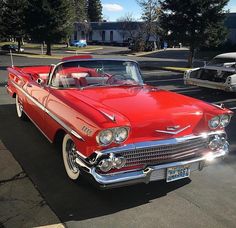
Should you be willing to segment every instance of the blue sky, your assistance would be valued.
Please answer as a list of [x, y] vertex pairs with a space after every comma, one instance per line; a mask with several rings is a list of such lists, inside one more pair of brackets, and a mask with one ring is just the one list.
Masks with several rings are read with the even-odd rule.
[[[102, 0], [103, 8], [103, 13], [104, 19], [106, 19], [110, 21], [115, 21], [119, 18], [123, 16], [128, 13], [131, 13], [135, 19], [140, 19], [141, 14], [141, 10], [136, 1], [137, 0]], [[228, 5], [227, 9], [230, 9], [230, 12], [236, 12], [236, 0], [230, 0]]]

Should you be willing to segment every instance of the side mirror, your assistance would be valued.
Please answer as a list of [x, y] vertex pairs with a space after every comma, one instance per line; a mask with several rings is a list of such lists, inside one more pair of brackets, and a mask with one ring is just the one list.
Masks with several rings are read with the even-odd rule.
[[40, 78], [39, 78], [36, 80], [37, 84], [41, 85], [40, 86], [44, 84], [44, 80]]

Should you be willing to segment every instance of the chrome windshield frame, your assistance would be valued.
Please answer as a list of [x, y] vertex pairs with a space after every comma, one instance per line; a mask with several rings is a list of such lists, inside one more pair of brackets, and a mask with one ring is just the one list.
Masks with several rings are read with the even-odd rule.
[[[97, 58], [94, 58], [90, 59], [76, 59], [68, 60], [61, 62], [57, 63], [50, 72], [49, 77], [49, 81], [48, 79], [47, 86], [49, 87], [58, 88], [52, 85], [52, 77], [57, 68], [64, 64], [65, 63], [73, 62], [77, 62], [96, 61], [114, 61], [127, 62], [131, 62], [135, 64], [136, 64], [138, 76], [139, 84], [137, 84], [142, 86], [146, 84], [144, 82], [142, 76], [142, 74], [140, 68], [140, 67], [137, 61], [129, 59], [106, 59], [100, 58], [102, 59]], [[84, 88], [86, 88], [85, 86]], [[108, 86], [109, 88], [109, 85]]]

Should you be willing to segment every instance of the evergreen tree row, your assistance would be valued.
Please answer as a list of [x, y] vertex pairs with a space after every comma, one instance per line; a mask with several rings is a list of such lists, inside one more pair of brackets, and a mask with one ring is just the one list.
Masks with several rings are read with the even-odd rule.
[[28, 36], [39, 43], [45, 42], [47, 46], [47, 54], [51, 55], [51, 44], [64, 40], [68, 39], [72, 33], [74, 22], [79, 21], [79, 22], [92, 21], [100, 21], [102, 18], [102, 6], [100, 0], [25, 0], [0, 0], [0, 34], [3, 39], [12, 38], [16, 39], [18, 43], [18, 50], [20, 49], [22, 37]]

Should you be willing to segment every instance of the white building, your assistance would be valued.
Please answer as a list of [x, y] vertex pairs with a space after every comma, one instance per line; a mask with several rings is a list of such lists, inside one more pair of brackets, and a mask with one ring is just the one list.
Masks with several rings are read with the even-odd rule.
[[[135, 35], [140, 29], [141, 26], [145, 26], [145, 22], [91, 22], [87, 29], [83, 29], [83, 24], [79, 23], [75, 23], [74, 33], [70, 39], [75, 40], [86, 39], [88, 43], [99, 44], [115, 44], [122, 45], [127, 44], [130, 37], [131, 39], [131, 34]], [[236, 44], [236, 13], [228, 13], [226, 17], [225, 24], [228, 30], [228, 39], [232, 44]], [[156, 41], [158, 37], [151, 37], [148, 41]]]
[[236, 13], [228, 13], [225, 21], [225, 26], [227, 27], [228, 31], [228, 39], [232, 44], [236, 44]]
[[125, 27], [125, 22], [91, 22], [87, 33], [83, 27], [80, 23], [76, 23], [75, 26], [74, 35], [72, 36], [72, 40], [75, 40], [86, 39], [88, 43], [93, 43], [112, 44], [120, 44], [122, 45], [128, 42], [128, 39], [131, 38], [131, 33], [134, 34], [138, 31], [143, 22], [129, 22], [128, 29], [126, 25]]

